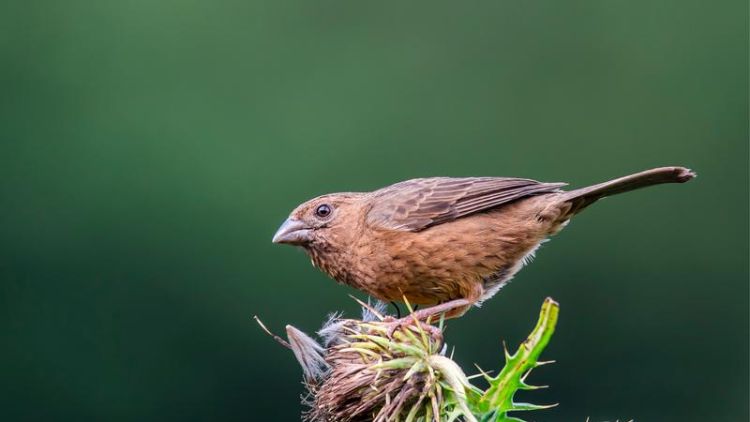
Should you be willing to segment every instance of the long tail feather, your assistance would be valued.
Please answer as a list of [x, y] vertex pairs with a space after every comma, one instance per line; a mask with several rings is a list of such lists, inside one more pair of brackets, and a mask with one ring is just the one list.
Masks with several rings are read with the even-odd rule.
[[653, 185], [668, 183], [683, 183], [692, 179], [697, 175], [693, 171], [684, 167], [673, 166], [669, 167], [656, 168], [633, 174], [591, 186], [567, 192], [563, 195], [563, 201], [570, 202], [572, 205], [569, 215], [575, 214], [584, 208], [601, 198]]

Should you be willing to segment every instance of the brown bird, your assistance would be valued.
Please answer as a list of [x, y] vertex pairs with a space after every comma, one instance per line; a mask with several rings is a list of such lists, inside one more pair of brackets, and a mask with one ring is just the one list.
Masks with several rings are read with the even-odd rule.
[[684, 167], [663, 167], [645, 171], [576, 190], [562, 191], [563, 183], [544, 183], [522, 178], [488, 177], [453, 178], [441, 177], [408, 180], [369, 193], [337, 193], [320, 196], [298, 206], [276, 232], [272, 242], [301, 246], [311, 258], [312, 263], [337, 281], [354, 287], [384, 301], [398, 301], [405, 298], [412, 304], [443, 304], [426, 310], [423, 316], [448, 310], [447, 317], [461, 316], [470, 307], [492, 297], [526, 264], [543, 241], [563, 228], [569, 219], [600, 198], [662, 183], [683, 183], [693, 178], [696, 174]]

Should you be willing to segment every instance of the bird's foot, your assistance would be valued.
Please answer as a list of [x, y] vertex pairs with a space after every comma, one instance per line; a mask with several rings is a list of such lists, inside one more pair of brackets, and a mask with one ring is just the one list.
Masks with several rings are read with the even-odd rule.
[[392, 317], [387, 317], [383, 320], [389, 325], [387, 334], [390, 338], [398, 330], [408, 329], [412, 325], [418, 329], [422, 329], [432, 335], [442, 335], [439, 329], [429, 323], [432, 317], [440, 314], [444, 314], [446, 319], [456, 317], [461, 315], [471, 306], [472, 302], [466, 299], [456, 299], [437, 305], [415, 311], [405, 317], [396, 319]]
[[387, 338], [393, 338], [396, 332], [410, 330], [417, 333], [424, 332], [431, 337], [437, 337], [442, 338], [442, 333], [439, 328], [426, 322], [414, 319], [410, 315], [402, 318], [396, 319], [392, 317], [387, 317], [384, 321], [387, 327]]

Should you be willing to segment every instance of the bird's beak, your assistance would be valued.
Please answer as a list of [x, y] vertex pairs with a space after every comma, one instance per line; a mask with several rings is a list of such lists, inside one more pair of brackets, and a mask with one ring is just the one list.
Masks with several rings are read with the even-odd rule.
[[289, 217], [279, 228], [273, 237], [272, 242], [274, 243], [300, 245], [309, 242], [310, 238], [309, 236], [310, 230], [303, 222]]

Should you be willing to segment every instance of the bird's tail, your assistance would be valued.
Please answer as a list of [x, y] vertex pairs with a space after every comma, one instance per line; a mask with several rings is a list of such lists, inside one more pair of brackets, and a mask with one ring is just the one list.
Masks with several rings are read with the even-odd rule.
[[578, 189], [564, 193], [562, 198], [563, 202], [568, 202], [572, 205], [568, 215], [571, 216], [579, 212], [586, 207], [601, 198], [653, 185], [668, 183], [683, 183], [689, 181], [697, 175], [692, 170], [682, 167], [672, 166], [674, 167], [664, 167], [651, 169], [587, 187]]

